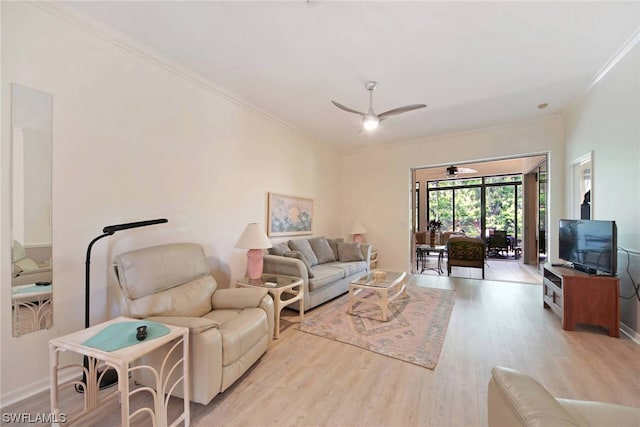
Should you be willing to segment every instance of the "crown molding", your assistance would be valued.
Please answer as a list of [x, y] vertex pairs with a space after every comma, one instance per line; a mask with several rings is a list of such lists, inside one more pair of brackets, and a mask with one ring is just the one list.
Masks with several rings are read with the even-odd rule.
[[212, 83], [209, 79], [194, 71], [125, 35], [107, 26], [99, 21], [76, 10], [71, 7], [57, 2], [37, 1], [31, 3], [49, 13], [72, 24], [77, 27], [162, 69], [210, 92], [228, 101], [262, 117], [270, 120], [298, 134], [302, 134], [299, 129], [259, 108], [251, 103], [228, 92]]
[[573, 100], [563, 109], [562, 114], [564, 115], [576, 106], [576, 104], [596, 86], [626, 55], [640, 40], [640, 28], [637, 28], [632, 34], [618, 49], [601, 68], [594, 76], [589, 84], [584, 91]]

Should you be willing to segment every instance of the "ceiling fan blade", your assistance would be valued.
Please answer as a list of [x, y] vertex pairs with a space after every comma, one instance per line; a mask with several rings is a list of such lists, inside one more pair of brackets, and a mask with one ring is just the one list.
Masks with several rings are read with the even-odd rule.
[[425, 104], [412, 104], [414, 105], [409, 105], [393, 109], [382, 113], [377, 116], [381, 120], [387, 117], [418, 109], [423, 108], [427, 107], [426, 106]]
[[470, 168], [462, 167], [458, 167], [458, 173], [474, 173], [478, 172], [477, 170]]
[[331, 102], [337, 107], [345, 111], [353, 113], [358, 114], [364, 117], [365, 113], [360, 112], [353, 109], [349, 107], [343, 105], [339, 103], [332, 100]]

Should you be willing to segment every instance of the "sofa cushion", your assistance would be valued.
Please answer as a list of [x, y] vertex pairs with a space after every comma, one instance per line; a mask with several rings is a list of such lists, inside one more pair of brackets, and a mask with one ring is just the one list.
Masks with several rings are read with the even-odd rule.
[[301, 252], [306, 258], [311, 267], [318, 264], [318, 259], [312, 249], [308, 240], [306, 239], [299, 239], [295, 240], [289, 240], [288, 243], [289, 246], [292, 250]]
[[268, 253], [272, 255], [284, 256], [285, 252], [292, 250], [289, 247], [286, 242], [282, 242], [273, 246], [273, 247], [268, 249]]
[[331, 263], [325, 265], [335, 268], [339, 268], [345, 271], [345, 277], [361, 272], [364, 273], [367, 271], [367, 265], [366, 261], [348, 262], [338, 262]]
[[215, 310], [207, 314], [205, 317], [213, 321], [219, 325], [218, 330], [221, 336], [223, 352], [223, 366], [228, 366], [235, 362], [268, 333], [268, 324], [265, 311], [260, 308], [248, 308], [239, 310], [227, 309]]
[[19, 241], [13, 240], [12, 245], [12, 262], [15, 262], [20, 260], [26, 257], [26, 252], [23, 246]]
[[339, 255], [338, 260], [341, 262], [364, 261], [365, 259], [361, 249], [360, 243], [356, 242], [352, 243], [339, 242], [337, 245]]
[[286, 257], [295, 258], [300, 260], [304, 263], [308, 273], [308, 276], [310, 279], [314, 277], [314, 274], [312, 270], [312, 267], [302, 252], [298, 251], [288, 251], [283, 255]]
[[23, 271], [30, 271], [37, 270], [39, 267], [36, 262], [29, 258], [23, 258], [13, 263], [15, 264], [14, 265], [18, 267]]
[[188, 327], [191, 335], [196, 335], [213, 328], [217, 329], [220, 325], [218, 323], [205, 317], [191, 317], [169, 316], [155, 316], [144, 319], [174, 326]]
[[157, 292], [171, 288], [193, 280], [196, 278], [209, 275], [209, 269], [202, 246], [192, 243], [174, 243], [140, 249], [124, 253], [116, 257], [114, 261], [117, 270], [118, 280], [125, 296], [131, 299], [136, 299], [152, 295]]
[[337, 244], [341, 242], [345, 242], [343, 238], [338, 238], [336, 239], [327, 239], [328, 242], [334, 254], [335, 261], [339, 259]]
[[345, 278], [345, 270], [341, 268], [335, 267], [331, 267], [330, 264], [321, 264], [313, 267], [314, 278], [309, 280], [309, 291], [313, 292], [314, 291], [330, 285], [339, 280]]
[[318, 260], [318, 264], [322, 264], [336, 261], [335, 256], [328, 241], [325, 237], [318, 237], [316, 238], [310, 238], [309, 243], [312, 249]]
[[631, 427], [640, 425], [640, 408], [631, 407], [601, 402], [591, 401], [582, 401], [569, 399], [555, 398], [558, 402], [571, 416], [574, 420], [579, 421], [584, 425], [595, 426], [614, 426], [621, 427], [626, 426]]
[[212, 310], [211, 297], [217, 286], [215, 279], [211, 276], [205, 276], [185, 283], [181, 286], [174, 287], [146, 296], [131, 300], [128, 304], [129, 312], [129, 316], [136, 318], [143, 318], [155, 316], [170, 316], [199, 317], [207, 313]]

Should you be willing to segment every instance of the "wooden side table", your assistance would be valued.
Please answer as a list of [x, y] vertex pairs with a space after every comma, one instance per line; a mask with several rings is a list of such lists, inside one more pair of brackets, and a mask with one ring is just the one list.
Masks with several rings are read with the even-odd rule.
[[[118, 317], [107, 322], [61, 337], [49, 341], [50, 367], [50, 382], [51, 412], [55, 419], [62, 419], [58, 399], [59, 386], [85, 386], [80, 377], [85, 372], [87, 385], [84, 391], [84, 409], [73, 416], [67, 416], [65, 421], [71, 424], [81, 419], [98, 407], [119, 396], [121, 407], [121, 425], [128, 427], [133, 417], [145, 412], [151, 416], [152, 424], [164, 427], [168, 425], [167, 414], [168, 393], [180, 382], [182, 382], [184, 397], [183, 413], [170, 425], [174, 426], [183, 423], [185, 427], [190, 426], [189, 333], [189, 328], [167, 325], [171, 332], [163, 336], [109, 352], [85, 346], [81, 344], [95, 335], [109, 325], [121, 322], [136, 322], [140, 320], [123, 317]], [[129, 368], [130, 363], [172, 341], [176, 341], [166, 355], [160, 373], [152, 366], [140, 365]], [[115, 369], [118, 375], [118, 389], [105, 395], [99, 395], [98, 367], [102, 368], [107, 367]], [[156, 379], [156, 388], [142, 387], [129, 391], [129, 372], [141, 369], [150, 369]], [[148, 390], [153, 396], [154, 408], [142, 408], [130, 414], [129, 398], [132, 394]], [[59, 366], [59, 354], [68, 351], [89, 357], [88, 370], [81, 364]], [[58, 373], [74, 369], [79, 372], [77, 380], [72, 380], [64, 384], [58, 384]], [[182, 358], [174, 365], [166, 364], [171, 352], [178, 351], [182, 346]], [[177, 370], [178, 364], [182, 364], [182, 376], [178, 377], [174, 383], [168, 383], [169, 376]]]
[[274, 324], [275, 330], [274, 335], [275, 339], [279, 339], [280, 321], [280, 315], [283, 308], [297, 301], [300, 301], [299, 319], [302, 323], [304, 315], [304, 295], [303, 280], [298, 277], [275, 274], [263, 274], [261, 279], [253, 280], [246, 277], [236, 281], [236, 285], [240, 287], [257, 287], [267, 289], [274, 301], [274, 316], [275, 314]]

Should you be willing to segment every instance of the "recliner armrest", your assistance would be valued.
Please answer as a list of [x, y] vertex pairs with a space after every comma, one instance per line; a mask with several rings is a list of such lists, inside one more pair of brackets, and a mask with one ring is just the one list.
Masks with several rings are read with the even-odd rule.
[[169, 325], [185, 327], [189, 328], [190, 334], [198, 334], [213, 328], [217, 329], [219, 328], [219, 324], [213, 320], [207, 318], [199, 317], [164, 316], [154, 316], [143, 319]]
[[574, 419], [552, 395], [539, 383], [529, 376], [507, 368], [495, 367], [491, 371], [491, 377], [488, 388], [488, 423], [489, 427], [512, 426], [566, 427], [573, 426], [579, 426], [580, 422]]
[[213, 309], [237, 309], [259, 307], [264, 296], [268, 293], [266, 289], [254, 288], [233, 288], [229, 289], [219, 289], [214, 292], [212, 298], [212, 303]]

